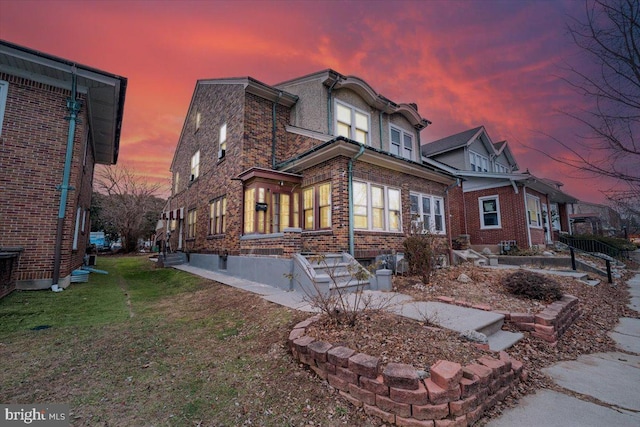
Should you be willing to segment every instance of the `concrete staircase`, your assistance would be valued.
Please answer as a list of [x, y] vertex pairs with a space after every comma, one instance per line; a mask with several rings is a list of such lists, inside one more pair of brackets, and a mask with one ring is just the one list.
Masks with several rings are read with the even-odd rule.
[[330, 292], [338, 290], [347, 292], [368, 289], [374, 277], [352, 257], [348, 253], [334, 254], [294, 254], [294, 289], [299, 288], [308, 295], [320, 292]]
[[487, 257], [476, 251], [471, 249], [464, 250], [453, 250], [454, 260], [454, 264], [458, 264], [462, 262], [471, 262], [477, 266], [484, 266], [489, 265], [489, 261]]
[[164, 267], [170, 267], [178, 265], [187, 264], [187, 257], [185, 253], [179, 252], [174, 253], [167, 253], [166, 256], [162, 254], [159, 255], [158, 260], [159, 264], [161, 262]]

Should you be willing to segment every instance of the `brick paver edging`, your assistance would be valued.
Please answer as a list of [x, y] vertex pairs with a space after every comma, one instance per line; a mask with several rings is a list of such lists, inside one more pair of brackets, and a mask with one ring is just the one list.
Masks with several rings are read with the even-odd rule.
[[[533, 336], [541, 339], [553, 346], [557, 344], [557, 341], [571, 325], [580, 317], [579, 300], [577, 297], [566, 294], [560, 300], [556, 301], [549, 305], [542, 311], [537, 314], [511, 312], [500, 310], [493, 310], [494, 312], [505, 316], [504, 320], [514, 325], [518, 330], [531, 332]], [[490, 306], [482, 304], [480, 305], [474, 305], [468, 302], [461, 300], [456, 300], [449, 297], [442, 296], [437, 298], [440, 302], [458, 305], [488, 311], [492, 311]]]
[[321, 317], [317, 315], [295, 325], [289, 336], [288, 344], [294, 358], [307, 366], [321, 378], [327, 380], [330, 385], [339, 390], [340, 394], [355, 406], [362, 407], [366, 413], [380, 418], [386, 422], [405, 427], [422, 427], [469, 426], [474, 424], [485, 411], [504, 399], [519, 381], [527, 378], [522, 362], [512, 358], [505, 352], [500, 352], [498, 360], [488, 356], [480, 357], [477, 362], [464, 366], [454, 362], [440, 360], [430, 367], [429, 377], [421, 378], [420, 373], [412, 366], [407, 364], [389, 363], [382, 369], [380, 359], [342, 346], [334, 346], [330, 343], [316, 340], [306, 334], [306, 328]]

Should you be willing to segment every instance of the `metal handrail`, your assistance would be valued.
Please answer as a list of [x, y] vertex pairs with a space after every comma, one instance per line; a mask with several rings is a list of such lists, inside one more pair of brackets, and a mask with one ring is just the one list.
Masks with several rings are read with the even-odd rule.
[[594, 254], [595, 253], [600, 253], [615, 258], [621, 259], [628, 258], [628, 251], [622, 250], [597, 240], [593, 239], [577, 238], [569, 236], [559, 236], [559, 241], [569, 246], [582, 251]]

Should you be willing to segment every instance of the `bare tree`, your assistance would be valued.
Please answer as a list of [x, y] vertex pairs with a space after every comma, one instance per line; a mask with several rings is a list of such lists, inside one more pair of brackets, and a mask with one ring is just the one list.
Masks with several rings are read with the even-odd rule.
[[147, 237], [150, 221], [154, 225], [164, 205], [164, 200], [155, 196], [160, 188], [160, 184], [150, 184], [144, 179], [134, 174], [132, 170], [124, 166], [117, 165], [100, 169], [97, 174], [96, 187], [97, 191], [107, 196], [101, 198], [100, 214], [102, 222], [110, 224], [118, 230], [120, 236], [123, 240], [123, 248], [125, 252], [130, 252], [136, 249], [138, 238]]
[[638, 138], [640, 131], [640, 2], [636, 0], [585, 0], [585, 15], [582, 19], [574, 17], [567, 28], [572, 39], [584, 54], [583, 58], [590, 62], [568, 67], [569, 74], [564, 80], [589, 102], [590, 106], [582, 110], [563, 113], [584, 126], [587, 132], [579, 137], [574, 143], [553, 139], [564, 148], [569, 152], [561, 156], [548, 156], [557, 161], [593, 176], [612, 178], [623, 184], [605, 194], [613, 204], [637, 205], [640, 198], [640, 142]]

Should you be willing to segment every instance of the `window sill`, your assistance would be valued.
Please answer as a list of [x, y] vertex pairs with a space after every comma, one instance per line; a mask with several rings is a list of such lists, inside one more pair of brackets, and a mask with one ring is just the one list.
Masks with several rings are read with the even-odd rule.
[[205, 238], [208, 240], [216, 240], [223, 239], [225, 236], [225, 234], [216, 234], [212, 235], [209, 235]]
[[196, 238], [194, 237], [190, 237], [192, 238], [186, 238], [185, 241], [188, 242], [195, 242]]
[[495, 230], [502, 229], [502, 227], [500, 226], [488, 226], [482, 227], [481, 225], [480, 230]]
[[393, 231], [381, 230], [361, 229], [354, 229], [354, 232], [359, 233], [383, 234], [403, 235], [405, 234], [401, 231]]
[[311, 234], [320, 235], [332, 235], [334, 230], [330, 229], [319, 229], [317, 230], [303, 230], [302, 233], [304, 235], [313, 235]]

